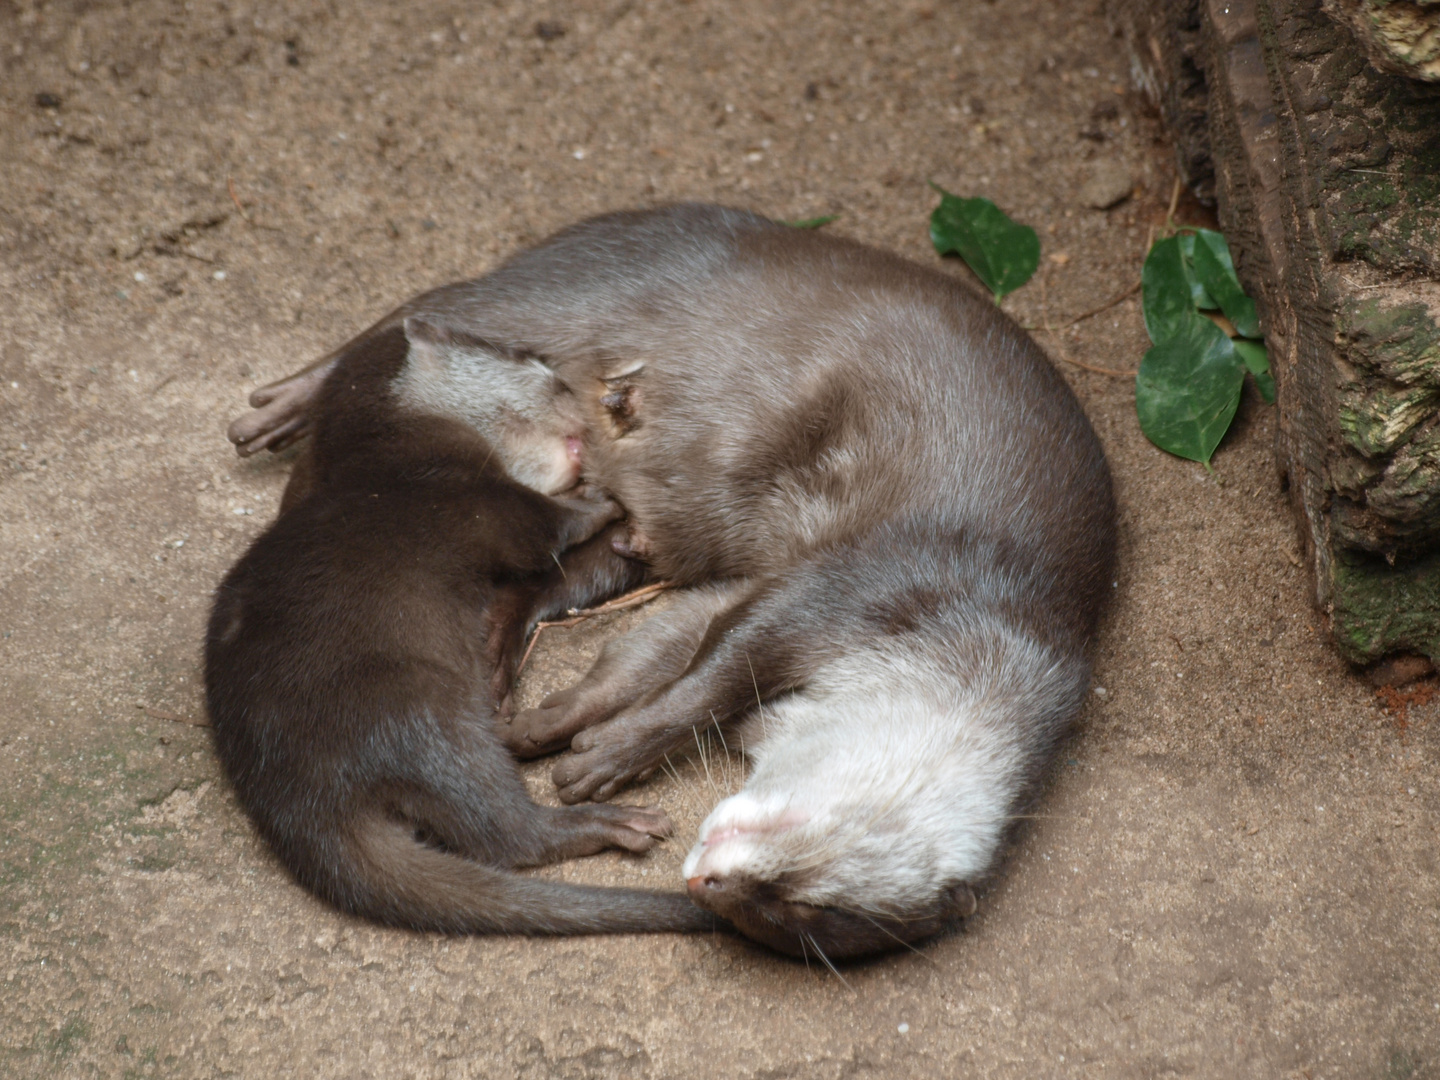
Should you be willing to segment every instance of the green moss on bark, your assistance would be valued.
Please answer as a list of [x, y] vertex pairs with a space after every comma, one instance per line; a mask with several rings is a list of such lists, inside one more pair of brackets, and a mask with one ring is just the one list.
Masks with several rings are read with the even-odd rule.
[[1350, 299], [1342, 305], [1337, 315], [1337, 328], [1347, 362], [1376, 370], [1388, 378], [1405, 385], [1424, 382], [1440, 388], [1440, 328], [1424, 303], [1387, 305], [1374, 298]]
[[1346, 439], [1354, 448], [1369, 457], [1385, 455], [1402, 445], [1411, 434], [1433, 415], [1440, 400], [1440, 390], [1426, 386], [1395, 390], [1391, 385], [1380, 388], [1366, 388], [1346, 391], [1342, 394], [1337, 416], [1338, 424]]
[[1390, 565], [1385, 559], [1341, 549], [1331, 563], [1331, 617], [1335, 641], [1346, 658], [1358, 664], [1369, 663], [1392, 651], [1418, 652], [1440, 661], [1440, 551], [1405, 564]]

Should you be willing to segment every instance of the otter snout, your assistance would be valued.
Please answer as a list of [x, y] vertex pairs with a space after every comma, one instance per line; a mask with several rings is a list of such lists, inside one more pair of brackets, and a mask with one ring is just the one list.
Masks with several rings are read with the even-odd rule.
[[693, 901], [699, 904], [713, 893], [724, 891], [726, 884], [723, 879], [713, 876], [697, 875], [686, 880], [687, 890]]
[[698, 874], [687, 879], [687, 889], [693, 903], [729, 921], [746, 936], [784, 954], [798, 957], [821, 956], [829, 961], [893, 949], [939, 932], [954, 917], [966, 914], [947, 905], [902, 917], [819, 906], [789, 898], [789, 889], [782, 883], [764, 881], [742, 874]]
[[682, 868], [691, 901], [731, 922], [749, 938], [794, 957], [820, 954], [831, 960], [898, 948], [934, 934], [976, 911], [976, 898], [967, 883], [939, 886], [926, 896], [898, 897], [876, 904], [834, 902], [835, 889], [825, 881], [836, 872], [835, 860], [843, 855], [846, 843], [825, 828], [826, 817], [816, 817], [793, 806], [742, 792], [719, 804], [702, 826], [699, 839]]

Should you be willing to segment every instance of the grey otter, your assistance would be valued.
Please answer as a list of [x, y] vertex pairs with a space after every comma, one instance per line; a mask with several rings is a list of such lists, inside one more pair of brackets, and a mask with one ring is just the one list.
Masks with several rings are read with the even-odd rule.
[[303, 374], [255, 393], [256, 410], [230, 429], [243, 454], [304, 434], [309, 388], [328, 366], [411, 314], [543, 357], [582, 398], [588, 411], [585, 473], [624, 504], [634, 528], [619, 547], [644, 552], [656, 573], [694, 587], [675, 606], [609, 646], [582, 682], [513, 719], [505, 741], [523, 755], [572, 746], [553, 770], [563, 800], [606, 799], [693, 740], [693, 729], [717, 723], [754, 763], [744, 790], [715, 807], [684, 867], [691, 896], [753, 937], [783, 951], [854, 955], [921, 938], [974, 907], [972, 886], [991, 870], [1008, 824], [1079, 708], [1089, 677], [1086, 653], [1107, 590], [1116, 536], [1110, 476], [1099, 444], [1072, 393], [1028, 336], [990, 303], [940, 273], [851, 241], [789, 228], [739, 210], [685, 204], [582, 221], [479, 278], [421, 294]]
[[608, 846], [643, 852], [672, 830], [664, 813], [640, 807], [542, 807], [533, 803], [494, 728], [497, 703], [505, 700], [524, 638], [533, 620], [634, 584], [644, 569], [614, 554], [607, 526], [620, 514], [612, 500], [584, 492], [553, 496], [578, 480], [581, 421], [569, 392], [536, 360], [409, 318], [349, 351], [318, 389], [314, 438], [288, 486], [280, 517], [232, 569], [218, 589], [204, 648], [206, 695], [219, 754], [243, 804], [276, 853], [302, 883], [342, 909], [393, 924], [444, 932], [590, 933], [704, 929], [716, 921], [682, 894], [589, 888], [518, 876], [513, 869], [594, 853]]

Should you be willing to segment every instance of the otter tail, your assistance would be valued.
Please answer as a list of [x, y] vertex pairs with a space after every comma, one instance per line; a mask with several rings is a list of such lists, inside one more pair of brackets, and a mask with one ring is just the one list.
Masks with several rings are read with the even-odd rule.
[[503, 870], [425, 844], [416, 838], [411, 826], [378, 813], [367, 814], [338, 836], [332, 833], [323, 859], [294, 861], [317, 868], [301, 876], [304, 884], [345, 911], [396, 926], [443, 933], [506, 933], [570, 935], [607, 933], [695, 932], [715, 929], [723, 923], [682, 895], [642, 890], [583, 886], [530, 877]]

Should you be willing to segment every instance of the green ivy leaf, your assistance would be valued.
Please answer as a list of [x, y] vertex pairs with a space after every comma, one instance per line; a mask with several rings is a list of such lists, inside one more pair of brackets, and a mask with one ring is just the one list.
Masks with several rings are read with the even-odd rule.
[[783, 224], [793, 228], [802, 229], [817, 229], [838, 219], [838, 213], [824, 216], [781, 222]]
[[1242, 337], [1257, 338], [1261, 336], [1254, 302], [1245, 294], [1236, 274], [1226, 240], [1222, 234], [1211, 230], [1200, 229], [1196, 231], [1193, 249], [1194, 276], [1215, 301]]
[[1179, 233], [1179, 239], [1192, 294], [1192, 303], [1199, 310], [1214, 310], [1220, 308], [1196, 277], [1193, 271], [1195, 236], [1194, 232]]
[[1159, 345], [1174, 336], [1194, 313], [1194, 302], [1179, 237], [1170, 237], [1153, 243], [1142, 269], [1142, 307], [1147, 330], [1153, 343]]
[[1237, 338], [1231, 341], [1240, 357], [1251, 373], [1264, 400], [1272, 405], [1276, 399], [1276, 389], [1275, 382], [1270, 370], [1267, 350], [1263, 342]]
[[938, 254], [957, 253], [992, 292], [997, 302], [1004, 296], [1026, 283], [1038, 268], [1040, 255], [1040, 242], [1033, 228], [1015, 222], [984, 197], [960, 198], [931, 183], [932, 187], [941, 194], [941, 202], [931, 214], [930, 235]]
[[1136, 379], [1136, 410], [1143, 431], [1154, 444], [1173, 454], [1208, 465], [1211, 457], [1230, 425], [1240, 401], [1246, 366], [1232, 342], [1213, 322], [1191, 310], [1173, 335], [1152, 347], [1143, 357]]

